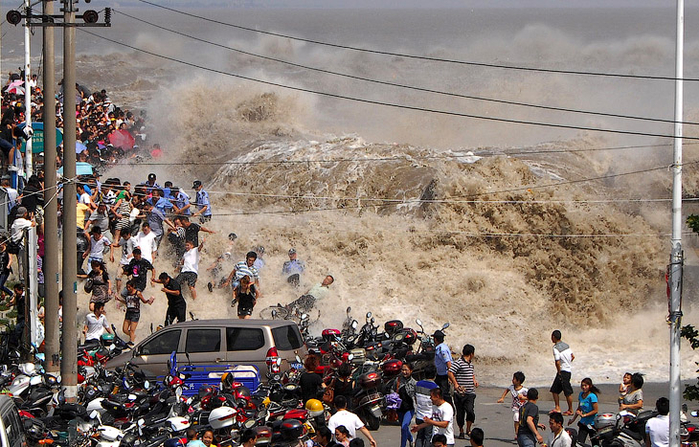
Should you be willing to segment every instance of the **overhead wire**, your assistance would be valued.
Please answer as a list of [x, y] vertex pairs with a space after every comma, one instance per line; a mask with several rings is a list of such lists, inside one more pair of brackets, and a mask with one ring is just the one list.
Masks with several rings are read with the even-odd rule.
[[601, 77], [672, 81], [682, 80], [688, 82], [698, 82], [699, 78], [678, 78], [673, 76], [639, 75], [620, 73], [611, 73], [575, 70], [568, 70], [518, 66], [512, 65], [477, 62], [427, 56], [356, 47], [312, 39], [238, 25], [207, 17], [202, 16], [155, 3], [147, 0], [137, 0], [143, 3], [183, 15], [245, 31], [329, 47], [366, 53], [387, 56], [453, 64], [530, 72], [537, 72]]
[[477, 96], [444, 91], [388, 81], [369, 78], [301, 64], [278, 58], [267, 56], [221, 44], [201, 38], [148, 21], [118, 10], [113, 11], [131, 19], [168, 32], [194, 40], [241, 54], [275, 62], [303, 69], [365, 82], [417, 91], [425, 93], [478, 101], [561, 112], [616, 118], [633, 120], [675, 124], [679, 123], [687, 125], [699, 125], [699, 122], [689, 121], [677, 121], [670, 119], [638, 116], [596, 111], [584, 110], [522, 102]]
[[[406, 161], [421, 160], [440, 160], [459, 159], [472, 156], [483, 158], [501, 156], [524, 155], [532, 155], [591, 152], [600, 151], [616, 151], [636, 149], [672, 147], [672, 144], [652, 144], [650, 145], [631, 145], [574, 149], [553, 149], [539, 150], [519, 149], [511, 150], [491, 149], [446, 154], [430, 155], [420, 156], [422, 155], [404, 154], [387, 157], [348, 157], [324, 159], [278, 160], [243, 160], [199, 161], [187, 161], [187, 165], [202, 166], [241, 165], [267, 165], [324, 164], [345, 163], [349, 162], [360, 163]], [[127, 159], [122, 165], [129, 166], [180, 166], [181, 162], [149, 161], [138, 160], [132, 161]], [[684, 143], [684, 146], [699, 145], [699, 142]], [[543, 143], [546, 145], [551, 143]]]
[[673, 135], [648, 132], [600, 128], [523, 120], [479, 115], [442, 110], [374, 100], [320, 91], [307, 88], [289, 85], [224, 71], [189, 62], [176, 58], [140, 48], [97, 34], [82, 28], [77, 28], [82, 32], [124, 47], [156, 57], [213, 73], [276, 87], [338, 99], [379, 106], [436, 114], [445, 116], [476, 119], [488, 121], [572, 130], [650, 137], [661, 138], [681, 138], [685, 140], [699, 140], [699, 137], [691, 137], [687, 136], [677, 137]]

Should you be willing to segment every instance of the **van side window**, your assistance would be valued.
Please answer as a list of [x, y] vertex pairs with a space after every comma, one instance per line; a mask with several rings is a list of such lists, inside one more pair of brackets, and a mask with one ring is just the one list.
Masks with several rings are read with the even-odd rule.
[[265, 346], [265, 341], [263, 331], [262, 329], [252, 328], [234, 328], [228, 327], [226, 328], [227, 346], [227, 351], [239, 351], [256, 350]]
[[169, 354], [178, 350], [179, 342], [182, 330], [178, 329], [174, 330], [165, 331], [148, 342], [141, 347], [140, 352], [141, 355], [146, 355]]
[[218, 352], [221, 348], [221, 340], [220, 329], [189, 329], [187, 333], [186, 348], [186, 352], [192, 353], [205, 352]]
[[301, 335], [296, 325], [288, 325], [275, 328], [272, 329], [272, 332], [276, 347], [280, 350], [288, 350], [299, 349], [303, 344]]
[[23, 424], [20, 419], [16, 409], [13, 407], [3, 415], [3, 423], [5, 427], [10, 447], [19, 446], [23, 444], [22, 431]]

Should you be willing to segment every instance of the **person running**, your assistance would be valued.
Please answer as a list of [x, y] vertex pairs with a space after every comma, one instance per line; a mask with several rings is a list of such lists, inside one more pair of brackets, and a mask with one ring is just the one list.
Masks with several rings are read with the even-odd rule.
[[554, 402], [554, 408], [551, 412], [561, 412], [559, 400], [560, 394], [562, 391], [568, 404], [568, 410], [562, 413], [563, 417], [573, 415], [572, 406], [572, 397], [573, 391], [570, 381], [572, 373], [572, 363], [575, 357], [568, 344], [561, 341], [561, 334], [560, 330], [554, 330], [551, 335], [551, 340], [554, 344], [553, 349], [554, 361], [557, 373], [550, 388]]
[[596, 431], [594, 429], [595, 415], [599, 412], [598, 399], [600, 393], [599, 389], [595, 386], [590, 378], [584, 378], [581, 382], [581, 391], [579, 395], [579, 404], [574, 416], [568, 421], [568, 425], [572, 425], [577, 418], [581, 418], [578, 424], [579, 432], [578, 430], [577, 443], [584, 444], [588, 435], [592, 438]]
[[258, 292], [254, 284], [251, 283], [250, 277], [246, 275], [241, 278], [239, 285], [234, 288], [233, 293], [233, 298], [231, 306], [238, 304], [237, 314], [239, 319], [249, 319], [251, 316], [258, 297]]
[[191, 215], [192, 218], [199, 216], [200, 223], [205, 223], [211, 220], [212, 214], [211, 206], [209, 197], [208, 192], [204, 191], [202, 186], [202, 182], [198, 180], [195, 180], [192, 187], [196, 192], [195, 205], [197, 206], [198, 210]]
[[[133, 253], [133, 257], [129, 263], [123, 269], [126, 276], [131, 276], [135, 282], [135, 286], [137, 290], [141, 291], [145, 290], [147, 283], [147, 274], [148, 270], [152, 271], [152, 276], [151, 281], [155, 283], [155, 278], [156, 272], [152, 264], [146, 259], [142, 257], [141, 250], [138, 248], [134, 248]], [[127, 291], [125, 288], [121, 293], [122, 297], [126, 296]]]
[[104, 262], [104, 254], [106, 247], [109, 247], [110, 255], [110, 261], [114, 262], [112, 241], [102, 234], [102, 229], [98, 226], [93, 226], [90, 232], [90, 238], [88, 239], [89, 251], [87, 251], [83, 254], [83, 258], [87, 258], [88, 265], [88, 269], [87, 273], [89, 274], [92, 268], [92, 262], [95, 261], [102, 263]]
[[96, 259], [91, 262], [91, 270], [88, 276], [88, 280], [91, 280], [91, 288], [90, 292], [92, 293], [89, 304], [90, 311], [94, 311], [95, 304], [99, 302], [106, 303], [113, 298], [112, 284], [104, 264]]
[[199, 246], [200, 247], [195, 247], [192, 241], [185, 241], [185, 252], [182, 258], [180, 272], [176, 279], [179, 284], [187, 284], [191, 293], [192, 299], [195, 300], [197, 296], [195, 287], [196, 285], [198, 274], [198, 270], [200, 258], [199, 252], [203, 246], [204, 242], [203, 240]]
[[135, 339], [135, 334], [140, 318], [140, 303], [152, 304], [153, 298], [146, 300], [141, 292], [136, 287], [136, 281], [133, 278], [126, 283], [126, 289], [127, 293], [126, 297], [120, 298], [116, 298], [126, 305], [126, 312], [123, 324], [122, 330], [124, 334], [128, 335], [130, 339], [129, 344], [133, 346]]
[[[434, 380], [436, 376], [436, 368], [434, 364], [428, 364], [424, 370], [425, 379], [421, 380], [416, 383], [415, 398], [416, 407], [415, 418], [416, 425], [421, 425], [425, 419], [432, 415], [432, 402], [430, 396], [432, 390], [439, 387]], [[430, 426], [426, 426], [417, 431], [415, 442], [415, 447], [429, 447], [432, 435], [432, 430]]]
[[525, 380], [524, 372], [518, 371], [513, 374], [512, 383], [503, 393], [501, 397], [497, 402], [502, 403], [509, 392], [512, 398], [511, 408], [513, 412], [514, 430], [515, 440], [517, 437], [517, 432], [519, 424], [519, 410], [526, 400], [528, 389], [522, 385]]
[[111, 334], [114, 334], [106, 318], [104, 307], [104, 303], [98, 301], [94, 306], [94, 310], [85, 316], [85, 324], [82, 332], [85, 338], [86, 343], [91, 340], [99, 340], [104, 332], [106, 331]]
[[430, 396], [433, 407], [431, 417], [425, 417], [422, 423], [414, 425], [410, 430], [416, 432], [421, 429], [431, 426], [433, 430], [432, 436], [440, 434], [446, 436], [446, 445], [454, 445], [454, 425], [453, 427], [454, 411], [452, 405], [444, 399], [442, 389], [440, 388], [435, 388], [430, 391]]
[[165, 326], [172, 324], [176, 318], [178, 323], [186, 321], [186, 301], [182, 295], [180, 283], [175, 279], [171, 278], [167, 273], [163, 272], [155, 282], [163, 285], [161, 290], [166, 296], [168, 300], [168, 305], [165, 322]]
[[234, 289], [237, 286], [240, 280], [244, 276], [249, 276], [255, 285], [259, 288], [259, 274], [257, 270], [254, 266], [254, 263], [257, 258], [257, 254], [253, 251], [251, 251], [246, 254], [246, 259], [237, 263], [222, 286], [226, 287], [231, 284]]
[[134, 244], [134, 240], [132, 237], [131, 232], [127, 230], [121, 233], [119, 240], [112, 245], [115, 247], [121, 247], [122, 254], [119, 263], [119, 271], [116, 279], [117, 291], [121, 290], [122, 277], [125, 275], [124, 271], [124, 267], [129, 264], [129, 263], [133, 257]]
[[134, 246], [140, 248], [143, 258], [152, 263], [157, 255], [157, 235], [152, 231], [149, 222], [144, 222], [141, 227], [142, 229], [134, 238]]
[[517, 435], [517, 443], [519, 447], [535, 447], [539, 443], [543, 443], [543, 438], [538, 430], [545, 429], [544, 425], [539, 423], [539, 409], [536, 403], [539, 397], [538, 389], [534, 388], [530, 388], [527, 393], [527, 402], [520, 408], [519, 425]]
[[133, 208], [131, 204], [131, 197], [128, 189], [127, 182], [125, 182], [123, 187], [117, 195], [115, 203], [111, 208], [112, 213], [114, 214], [115, 222], [115, 227], [114, 237], [115, 241], [120, 241], [121, 234], [130, 233], [130, 227], [131, 229], [130, 215]]
[[[476, 396], [475, 390], [478, 386], [478, 382], [475, 376], [473, 364], [473, 360], [475, 355], [475, 347], [469, 344], [465, 344], [462, 350], [462, 356], [451, 364], [448, 374], [449, 379], [454, 387], [454, 404], [456, 411], [456, 418], [459, 429], [458, 439], [465, 439], [465, 435], [470, 435], [471, 427], [475, 419], [475, 412], [474, 407]], [[466, 431], [464, 434], [464, 418], [466, 421]]]
[[185, 231], [185, 241], [188, 240], [192, 241], [194, 246], [199, 246], [199, 233], [200, 231], [211, 234], [216, 232], [201, 225], [191, 222], [189, 216], [181, 216], [180, 219], [182, 226]]

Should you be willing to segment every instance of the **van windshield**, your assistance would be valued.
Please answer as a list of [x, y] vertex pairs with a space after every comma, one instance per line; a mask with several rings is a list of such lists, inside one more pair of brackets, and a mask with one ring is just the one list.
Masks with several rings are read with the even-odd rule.
[[300, 348], [303, 344], [302, 337], [297, 326], [294, 324], [291, 325], [283, 326], [271, 329], [277, 350], [291, 350]]

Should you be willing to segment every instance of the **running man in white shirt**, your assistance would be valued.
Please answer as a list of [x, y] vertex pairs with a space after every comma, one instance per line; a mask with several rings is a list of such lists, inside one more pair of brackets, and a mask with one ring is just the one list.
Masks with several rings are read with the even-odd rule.
[[185, 252], [183, 255], [181, 262], [182, 264], [180, 274], [176, 277], [176, 281], [180, 284], [187, 284], [191, 293], [192, 299], [196, 299], [196, 291], [195, 287], [198, 276], [198, 270], [200, 258], [199, 253], [204, 243], [203, 239], [197, 248], [192, 241], [189, 240], [185, 242]]

